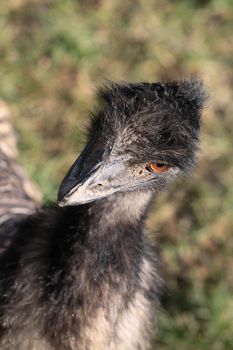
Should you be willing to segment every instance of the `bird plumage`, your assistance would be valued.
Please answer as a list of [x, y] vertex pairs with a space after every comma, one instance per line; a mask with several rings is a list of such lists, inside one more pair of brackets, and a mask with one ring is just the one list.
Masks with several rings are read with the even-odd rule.
[[[0, 259], [0, 349], [5, 350], [15, 349], [24, 350], [88, 350], [119, 350], [148, 349], [154, 328], [158, 296], [163, 283], [157, 271], [153, 246], [144, 230], [144, 223], [154, 194], [180, 173], [184, 172], [192, 166], [197, 147], [200, 123], [200, 116], [205, 97], [201, 81], [195, 80], [161, 84], [114, 84], [100, 92], [105, 104], [95, 115], [90, 126], [88, 143], [80, 156], [75, 162], [62, 182], [58, 196], [59, 202], [64, 208], [48, 208], [27, 218], [18, 225], [18, 231], [12, 244]], [[153, 173], [150, 163], [166, 164], [165, 173]]]
[[10, 117], [10, 112], [7, 106], [0, 100], [0, 254], [11, 244], [13, 237], [17, 230], [18, 223], [26, 217], [36, 211], [41, 204], [41, 195], [22, 167], [18, 163], [16, 160], [17, 152], [17, 143], [16, 136], [11, 124]]

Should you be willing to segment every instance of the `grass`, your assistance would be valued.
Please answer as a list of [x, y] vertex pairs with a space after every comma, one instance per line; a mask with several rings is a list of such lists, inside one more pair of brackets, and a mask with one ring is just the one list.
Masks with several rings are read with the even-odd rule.
[[232, 276], [233, 226], [233, 172], [232, 153], [233, 143], [232, 70], [233, 42], [232, 38], [233, 0], [193, 0], [189, 1], [147, 0], [90, 0], [86, 1], [64, 0], [10, 0], [0, 2], [0, 26], [1, 34], [0, 57], [0, 96], [11, 108], [20, 142], [20, 159], [44, 193], [45, 201], [54, 199], [60, 180], [81, 149], [84, 141], [83, 132], [90, 107], [95, 103], [95, 87], [106, 80], [149, 81], [177, 79], [195, 74], [202, 75], [211, 95], [211, 101], [204, 114], [200, 155], [197, 168], [192, 176], [177, 183], [166, 193], [160, 194], [147, 225], [153, 230], [160, 247], [164, 275], [167, 282], [167, 291], [162, 300], [163, 310], [160, 314], [159, 329], [155, 337], [156, 350], [187, 350], [226, 350], [233, 349], [232, 335], [233, 331], [233, 280]]

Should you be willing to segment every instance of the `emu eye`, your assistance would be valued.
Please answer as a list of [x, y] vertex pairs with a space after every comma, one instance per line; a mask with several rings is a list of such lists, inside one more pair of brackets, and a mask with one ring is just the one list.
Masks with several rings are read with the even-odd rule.
[[149, 166], [149, 170], [154, 173], [161, 173], [166, 172], [172, 167], [168, 165], [163, 163], [150, 163]]

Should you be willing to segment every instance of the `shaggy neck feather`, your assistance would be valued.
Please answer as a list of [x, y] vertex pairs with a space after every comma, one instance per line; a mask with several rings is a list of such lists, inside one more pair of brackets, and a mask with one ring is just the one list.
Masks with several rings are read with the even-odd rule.
[[91, 205], [88, 211], [88, 215], [90, 222], [90, 227], [89, 231], [92, 235], [101, 236], [105, 234], [109, 234], [109, 231], [120, 230], [124, 229], [124, 227], [141, 227], [144, 222], [143, 218], [144, 218], [150, 205], [152, 198], [152, 193], [148, 192], [127, 192], [125, 193], [116, 194], [95, 203]]

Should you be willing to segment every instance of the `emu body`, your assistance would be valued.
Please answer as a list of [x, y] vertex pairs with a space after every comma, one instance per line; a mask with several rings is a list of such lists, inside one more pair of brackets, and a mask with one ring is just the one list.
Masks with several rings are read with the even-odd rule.
[[[6, 295], [7, 308], [4, 312], [1, 344], [0, 349], [128, 349], [144, 349], [150, 338], [155, 316], [155, 310], [151, 303], [157, 299], [157, 289], [161, 283], [156, 274], [152, 249], [142, 231], [142, 218], [150, 200], [148, 193], [143, 200], [133, 193], [127, 195], [117, 194], [114, 198], [104, 199], [99, 202], [68, 208], [60, 212], [49, 213], [48, 217], [37, 217], [22, 225], [23, 237], [13, 243], [17, 246], [16, 256], [9, 251], [3, 260], [5, 281], [11, 276], [1, 295]], [[133, 202], [136, 203], [133, 220], [129, 209]], [[20, 265], [14, 262], [20, 260]], [[9, 289], [12, 293], [7, 296]], [[17, 250], [20, 244], [21, 251]]]
[[96, 114], [90, 128], [90, 135], [87, 145], [62, 182], [58, 197], [60, 204], [66, 208], [48, 208], [29, 217], [18, 223], [18, 231], [10, 247], [0, 258], [0, 350], [16, 350], [141, 350], [148, 349], [156, 320], [156, 309], [162, 282], [156, 270], [156, 260], [151, 243], [144, 229], [144, 223], [153, 195], [179, 174], [192, 167], [198, 139], [200, 113], [204, 100], [201, 82], [194, 80], [167, 84], [148, 84], [114, 85], [108, 90], [101, 92], [106, 106]]

